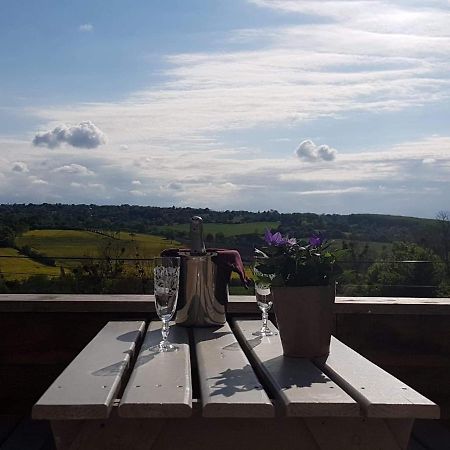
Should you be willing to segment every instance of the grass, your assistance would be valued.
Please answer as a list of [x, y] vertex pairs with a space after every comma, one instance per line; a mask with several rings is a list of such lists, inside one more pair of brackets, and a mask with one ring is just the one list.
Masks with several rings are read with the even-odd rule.
[[[70, 260], [64, 258], [103, 257], [107, 255], [116, 258], [151, 258], [158, 255], [163, 249], [180, 246], [179, 243], [159, 236], [125, 232], [100, 234], [95, 232], [74, 230], [31, 230], [16, 239], [17, 246], [28, 245], [42, 254], [55, 258], [57, 265], [69, 270], [79, 265], [80, 261], [76, 259]], [[50, 267], [27, 258], [0, 258], [0, 269], [7, 280], [16, 279], [24, 279], [32, 275], [42, 274], [47, 275], [59, 275], [60, 267]], [[205, 224], [205, 233], [222, 233], [227, 236], [254, 233], [262, 235], [267, 227], [274, 229], [278, 227], [278, 222], [254, 222], [242, 224]], [[364, 259], [372, 260], [380, 257], [384, 250], [389, 252], [391, 244], [368, 242], [369, 251]], [[0, 249], [0, 256], [17, 256], [18, 252], [13, 248]], [[167, 229], [189, 230], [189, 224], [163, 227]], [[343, 240], [334, 240], [333, 248], [341, 248]], [[366, 242], [357, 242], [357, 253], [361, 252]], [[251, 278], [251, 269], [246, 266], [246, 274]], [[233, 279], [238, 278], [237, 274], [233, 274]], [[348, 266], [344, 262], [344, 267]]]
[[[391, 254], [392, 247], [392, 243], [386, 243], [370, 241], [353, 241], [355, 248], [355, 253], [360, 255], [365, 246], [368, 245], [368, 251], [363, 259], [366, 261], [372, 261], [381, 259], [383, 255], [387, 255]], [[344, 240], [348, 246], [351, 241], [347, 240], [335, 239], [337, 240], [332, 240], [331, 248], [334, 250], [338, 250], [342, 249], [342, 244]], [[350, 249], [347, 255], [342, 259], [348, 261], [350, 258]]]
[[[23, 256], [15, 249], [11, 248], [0, 248], [0, 270], [6, 280], [23, 280], [31, 276], [36, 275], [59, 276], [60, 271], [59, 267], [53, 267], [47, 266]], [[1, 258], [1, 256], [9, 256], [10, 258]], [[11, 258], [17, 256], [19, 258]]]
[[[252, 222], [248, 223], [231, 224], [213, 223], [204, 223], [204, 235], [222, 233], [225, 237], [248, 234], [257, 234], [262, 235], [267, 228], [275, 229], [279, 227], [280, 222]], [[180, 231], [189, 232], [190, 224], [176, 224], [178, 225], [162, 226], [156, 228], [162, 231]]]
[[73, 257], [96, 256], [98, 247], [105, 244], [112, 239], [97, 234], [85, 231], [69, 230], [33, 230], [23, 234], [22, 236], [16, 238], [16, 243], [19, 247], [27, 245], [45, 255], [57, 258], [60, 257]]
[[[57, 265], [69, 269], [79, 265], [79, 259], [67, 260], [63, 258], [101, 257], [105, 253], [105, 249], [110, 243], [110, 256], [115, 257], [133, 258], [137, 256], [141, 258], [151, 258], [159, 255], [162, 250], [171, 247], [176, 247], [180, 245], [177, 241], [172, 241], [158, 236], [124, 232], [112, 233], [108, 236], [89, 231], [69, 230], [31, 230], [16, 239], [17, 246], [27, 245], [41, 253], [47, 256], [55, 257]], [[20, 276], [10, 275], [4, 279], [23, 279], [33, 275], [41, 274], [48, 275], [59, 275], [60, 267], [49, 267], [25, 258], [19, 259], [0, 259], [0, 269], [3, 273], [8, 272], [20, 273]], [[216, 226], [215, 229], [220, 230], [231, 227], [238, 226], [237, 233], [242, 232], [246, 229], [239, 225], [251, 225], [247, 224], [226, 225], [222, 226]], [[16, 255], [19, 253], [14, 249], [0, 249], [1, 254]], [[247, 276], [251, 276], [251, 268], [246, 268]], [[233, 278], [238, 278], [238, 274], [233, 274]]]
[[180, 246], [178, 242], [168, 240], [158, 236], [122, 232], [112, 233], [108, 236], [89, 231], [67, 230], [32, 230], [17, 238], [16, 242], [18, 246], [27, 245], [41, 253], [47, 256], [54, 257], [59, 265], [66, 267], [73, 267], [79, 264], [78, 259], [68, 260], [63, 258], [103, 257], [108, 255], [114, 258], [118, 257], [131, 258], [137, 257], [142, 258], [151, 258], [158, 255], [163, 249]]

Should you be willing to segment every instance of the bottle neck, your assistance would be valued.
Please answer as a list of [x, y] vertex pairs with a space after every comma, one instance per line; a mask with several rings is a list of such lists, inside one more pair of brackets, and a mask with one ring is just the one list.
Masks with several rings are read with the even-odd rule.
[[205, 244], [203, 238], [203, 228], [201, 222], [192, 222], [190, 231], [191, 249], [190, 251], [191, 255], [202, 255], [206, 254]]

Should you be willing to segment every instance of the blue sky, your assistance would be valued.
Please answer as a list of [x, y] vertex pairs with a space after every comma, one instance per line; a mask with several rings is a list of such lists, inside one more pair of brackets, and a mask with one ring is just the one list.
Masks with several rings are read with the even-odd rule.
[[303, 211], [322, 213], [383, 213], [432, 217], [440, 210], [450, 209], [450, 101], [450, 6], [446, 0], [335, 0], [121, 1], [23, 1], [0, 1], [0, 202], [49, 202], [197, 206], [224, 209]]

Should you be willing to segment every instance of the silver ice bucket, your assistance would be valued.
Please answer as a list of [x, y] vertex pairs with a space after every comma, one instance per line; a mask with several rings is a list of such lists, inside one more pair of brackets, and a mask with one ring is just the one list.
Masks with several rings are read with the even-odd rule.
[[224, 324], [226, 320], [225, 312], [228, 299], [228, 287], [226, 275], [222, 273], [221, 268], [214, 262], [213, 258], [216, 254], [212, 253], [197, 256], [180, 253], [181, 259], [180, 281], [178, 303], [178, 309], [176, 317], [176, 324], [189, 327], [200, 327], [215, 326]]

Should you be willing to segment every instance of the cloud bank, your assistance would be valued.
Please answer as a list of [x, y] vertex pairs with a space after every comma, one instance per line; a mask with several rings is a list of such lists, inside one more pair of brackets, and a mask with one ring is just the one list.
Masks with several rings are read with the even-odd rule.
[[337, 151], [327, 145], [320, 145], [318, 146], [310, 140], [304, 140], [299, 146], [296, 152], [297, 157], [302, 160], [310, 162], [323, 161], [333, 161], [336, 157]]
[[[119, 157], [109, 152], [74, 152], [71, 156], [64, 152], [36, 152], [26, 143], [9, 143], [10, 153], [0, 157], [0, 202], [60, 202], [67, 203], [132, 204], [163, 206], [172, 205], [213, 207], [217, 209], [238, 209], [261, 210], [274, 207], [280, 211], [305, 211], [321, 213], [353, 213], [364, 212], [412, 215], [432, 217], [447, 204], [450, 197], [450, 137], [435, 137], [422, 140], [406, 141], [400, 145], [380, 147], [353, 153], [339, 153], [339, 163], [302, 164], [293, 153], [284, 157], [266, 157], [256, 154], [240, 154], [217, 150], [213, 152], [177, 150], [168, 153], [166, 148], [152, 151], [152, 158], [144, 157], [147, 148], [143, 147], [142, 154], [123, 154]], [[11, 170], [21, 149], [28, 149], [30, 157], [26, 159], [28, 172], [18, 172]], [[321, 146], [313, 145], [313, 151]]]
[[69, 145], [73, 147], [89, 149], [95, 148], [105, 143], [106, 143], [106, 136], [95, 124], [90, 121], [82, 121], [79, 125], [73, 126], [62, 125], [55, 128], [53, 130], [42, 133], [37, 133], [32, 142], [34, 146], [42, 146], [50, 148], [55, 148], [65, 144]]

